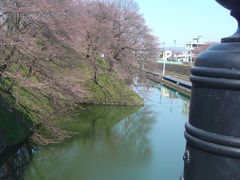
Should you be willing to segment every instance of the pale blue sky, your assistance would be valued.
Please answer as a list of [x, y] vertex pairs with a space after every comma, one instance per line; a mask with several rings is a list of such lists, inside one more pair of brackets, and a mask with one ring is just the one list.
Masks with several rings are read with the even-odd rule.
[[146, 23], [153, 31], [154, 35], [158, 36], [161, 42], [166, 42], [166, 46], [174, 46], [173, 40], [177, 40], [177, 46], [183, 46], [187, 41], [191, 41], [194, 37], [199, 36], [203, 36], [202, 41], [220, 41], [221, 37], [229, 36], [235, 32], [237, 28], [237, 23], [235, 19], [229, 15], [230, 12], [222, 7], [214, 0], [136, 0], [138, 3], [140, 8], [140, 12], [145, 16]]

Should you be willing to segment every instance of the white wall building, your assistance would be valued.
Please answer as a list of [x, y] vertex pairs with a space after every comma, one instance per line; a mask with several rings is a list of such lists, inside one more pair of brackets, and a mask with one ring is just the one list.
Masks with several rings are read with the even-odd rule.
[[186, 43], [185, 49], [186, 59], [187, 62], [192, 63], [195, 61], [196, 56], [193, 52], [195, 48], [196, 48], [200, 45], [202, 44], [199, 42], [199, 38], [194, 38], [192, 42], [190, 42]]
[[183, 53], [176, 55], [177, 62], [188, 62], [187, 58], [186, 60], [186, 55], [183, 51]]
[[173, 55], [173, 51], [170, 49], [168, 50], [162, 51], [160, 54], [160, 61], [169, 61], [170, 59]]

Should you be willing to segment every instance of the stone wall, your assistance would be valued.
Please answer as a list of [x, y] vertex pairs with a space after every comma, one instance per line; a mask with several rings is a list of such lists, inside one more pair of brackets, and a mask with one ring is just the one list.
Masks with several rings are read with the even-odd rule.
[[[190, 76], [191, 72], [191, 66], [189, 65], [180, 65], [170, 64], [166, 64], [165, 69], [166, 71], [172, 73], [170, 72], [186, 76]], [[158, 64], [158, 71], [162, 72], [163, 66], [163, 64]]]
[[176, 84], [171, 82], [158, 77], [154, 76], [150, 74], [147, 74], [147, 78], [158, 83], [162, 83], [170, 88], [174, 89], [186, 96], [190, 97], [191, 93], [191, 90]]

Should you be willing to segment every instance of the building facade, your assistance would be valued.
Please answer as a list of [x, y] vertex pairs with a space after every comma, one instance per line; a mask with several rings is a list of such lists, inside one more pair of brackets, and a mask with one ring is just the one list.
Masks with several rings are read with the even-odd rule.
[[170, 48], [169, 50], [165, 50], [160, 53], [160, 61], [170, 61], [173, 55], [173, 52]]
[[201, 45], [203, 44], [199, 42], [199, 38], [194, 38], [193, 41], [186, 43], [185, 49], [186, 61], [191, 64], [195, 62], [196, 56], [196, 54], [194, 54], [194, 50]]
[[188, 62], [186, 58], [186, 54], [184, 52], [182, 53], [176, 54], [176, 58], [177, 62], [184, 62], [184, 63]]

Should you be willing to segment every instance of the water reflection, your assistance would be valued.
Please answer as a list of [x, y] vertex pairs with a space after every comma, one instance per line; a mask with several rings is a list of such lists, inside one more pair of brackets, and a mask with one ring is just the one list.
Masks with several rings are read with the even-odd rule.
[[159, 85], [161, 86], [158, 86], [158, 89], [161, 91], [160, 100], [161, 98], [160, 103], [162, 103], [162, 96], [167, 97], [165, 98], [170, 99], [171, 107], [170, 109], [172, 113], [172, 110], [174, 105], [173, 102], [174, 104], [174, 99], [181, 99], [183, 100], [182, 109], [182, 113], [187, 116], [188, 116], [189, 112], [189, 108], [190, 104], [189, 97], [186, 97], [186, 96], [179, 93], [179, 92], [169, 88], [163, 85]]
[[21, 179], [27, 167], [33, 158], [33, 149], [30, 143], [27, 142], [22, 145], [9, 149], [7, 149], [4, 153], [0, 154], [0, 179]]
[[58, 120], [61, 124], [62, 128], [67, 129], [71, 131], [77, 132], [79, 136], [85, 139], [91, 138], [95, 138], [96, 136], [100, 136], [100, 134], [105, 133], [103, 134], [107, 137], [111, 135], [111, 128], [115, 125], [117, 124], [123, 119], [138, 111], [140, 107], [134, 107], [114, 106], [84, 106], [76, 112], [70, 114], [63, 117], [59, 117]]
[[[187, 119], [188, 113], [189, 100], [176, 92], [163, 86], [149, 83], [149, 87], [136, 86], [136, 90], [145, 100], [145, 104], [142, 108], [110, 106], [84, 106], [75, 113], [67, 114], [63, 117], [57, 117], [63, 128], [79, 133], [73, 138], [57, 145], [53, 145], [40, 149], [32, 159], [28, 152], [22, 155], [27, 154], [26, 162], [30, 163], [27, 167], [21, 168], [17, 166], [13, 166], [16, 171], [24, 172], [22, 178], [27, 179], [60, 179], [101, 180], [132, 180], [161, 179], [166, 180], [179, 179], [182, 172], [182, 156], [185, 146], [185, 141], [183, 136], [184, 128], [184, 124]], [[10, 160], [12, 165], [16, 160], [16, 156]], [[6, 164], [6, 160], [2, 161]], [[8, 169], [11, 169], [9, 165]]]
[[129, 148], [132, 148], [133, 154], [139, 157], [145, 157], [145, 158], [151, 154], [150, 141], [150, 140], [147, 136], [149, 132], [151, 129], [152, 125], [155, 121], [156, 120], [153, 116], [150, 108], [146, 107], [147, 108], [143, 108], [136, 113], [122, 120], [120, 123], [113, 127], [113, 129], [117, 137], [122, 139], [121, 140], [121, 141], [128, 145]]

